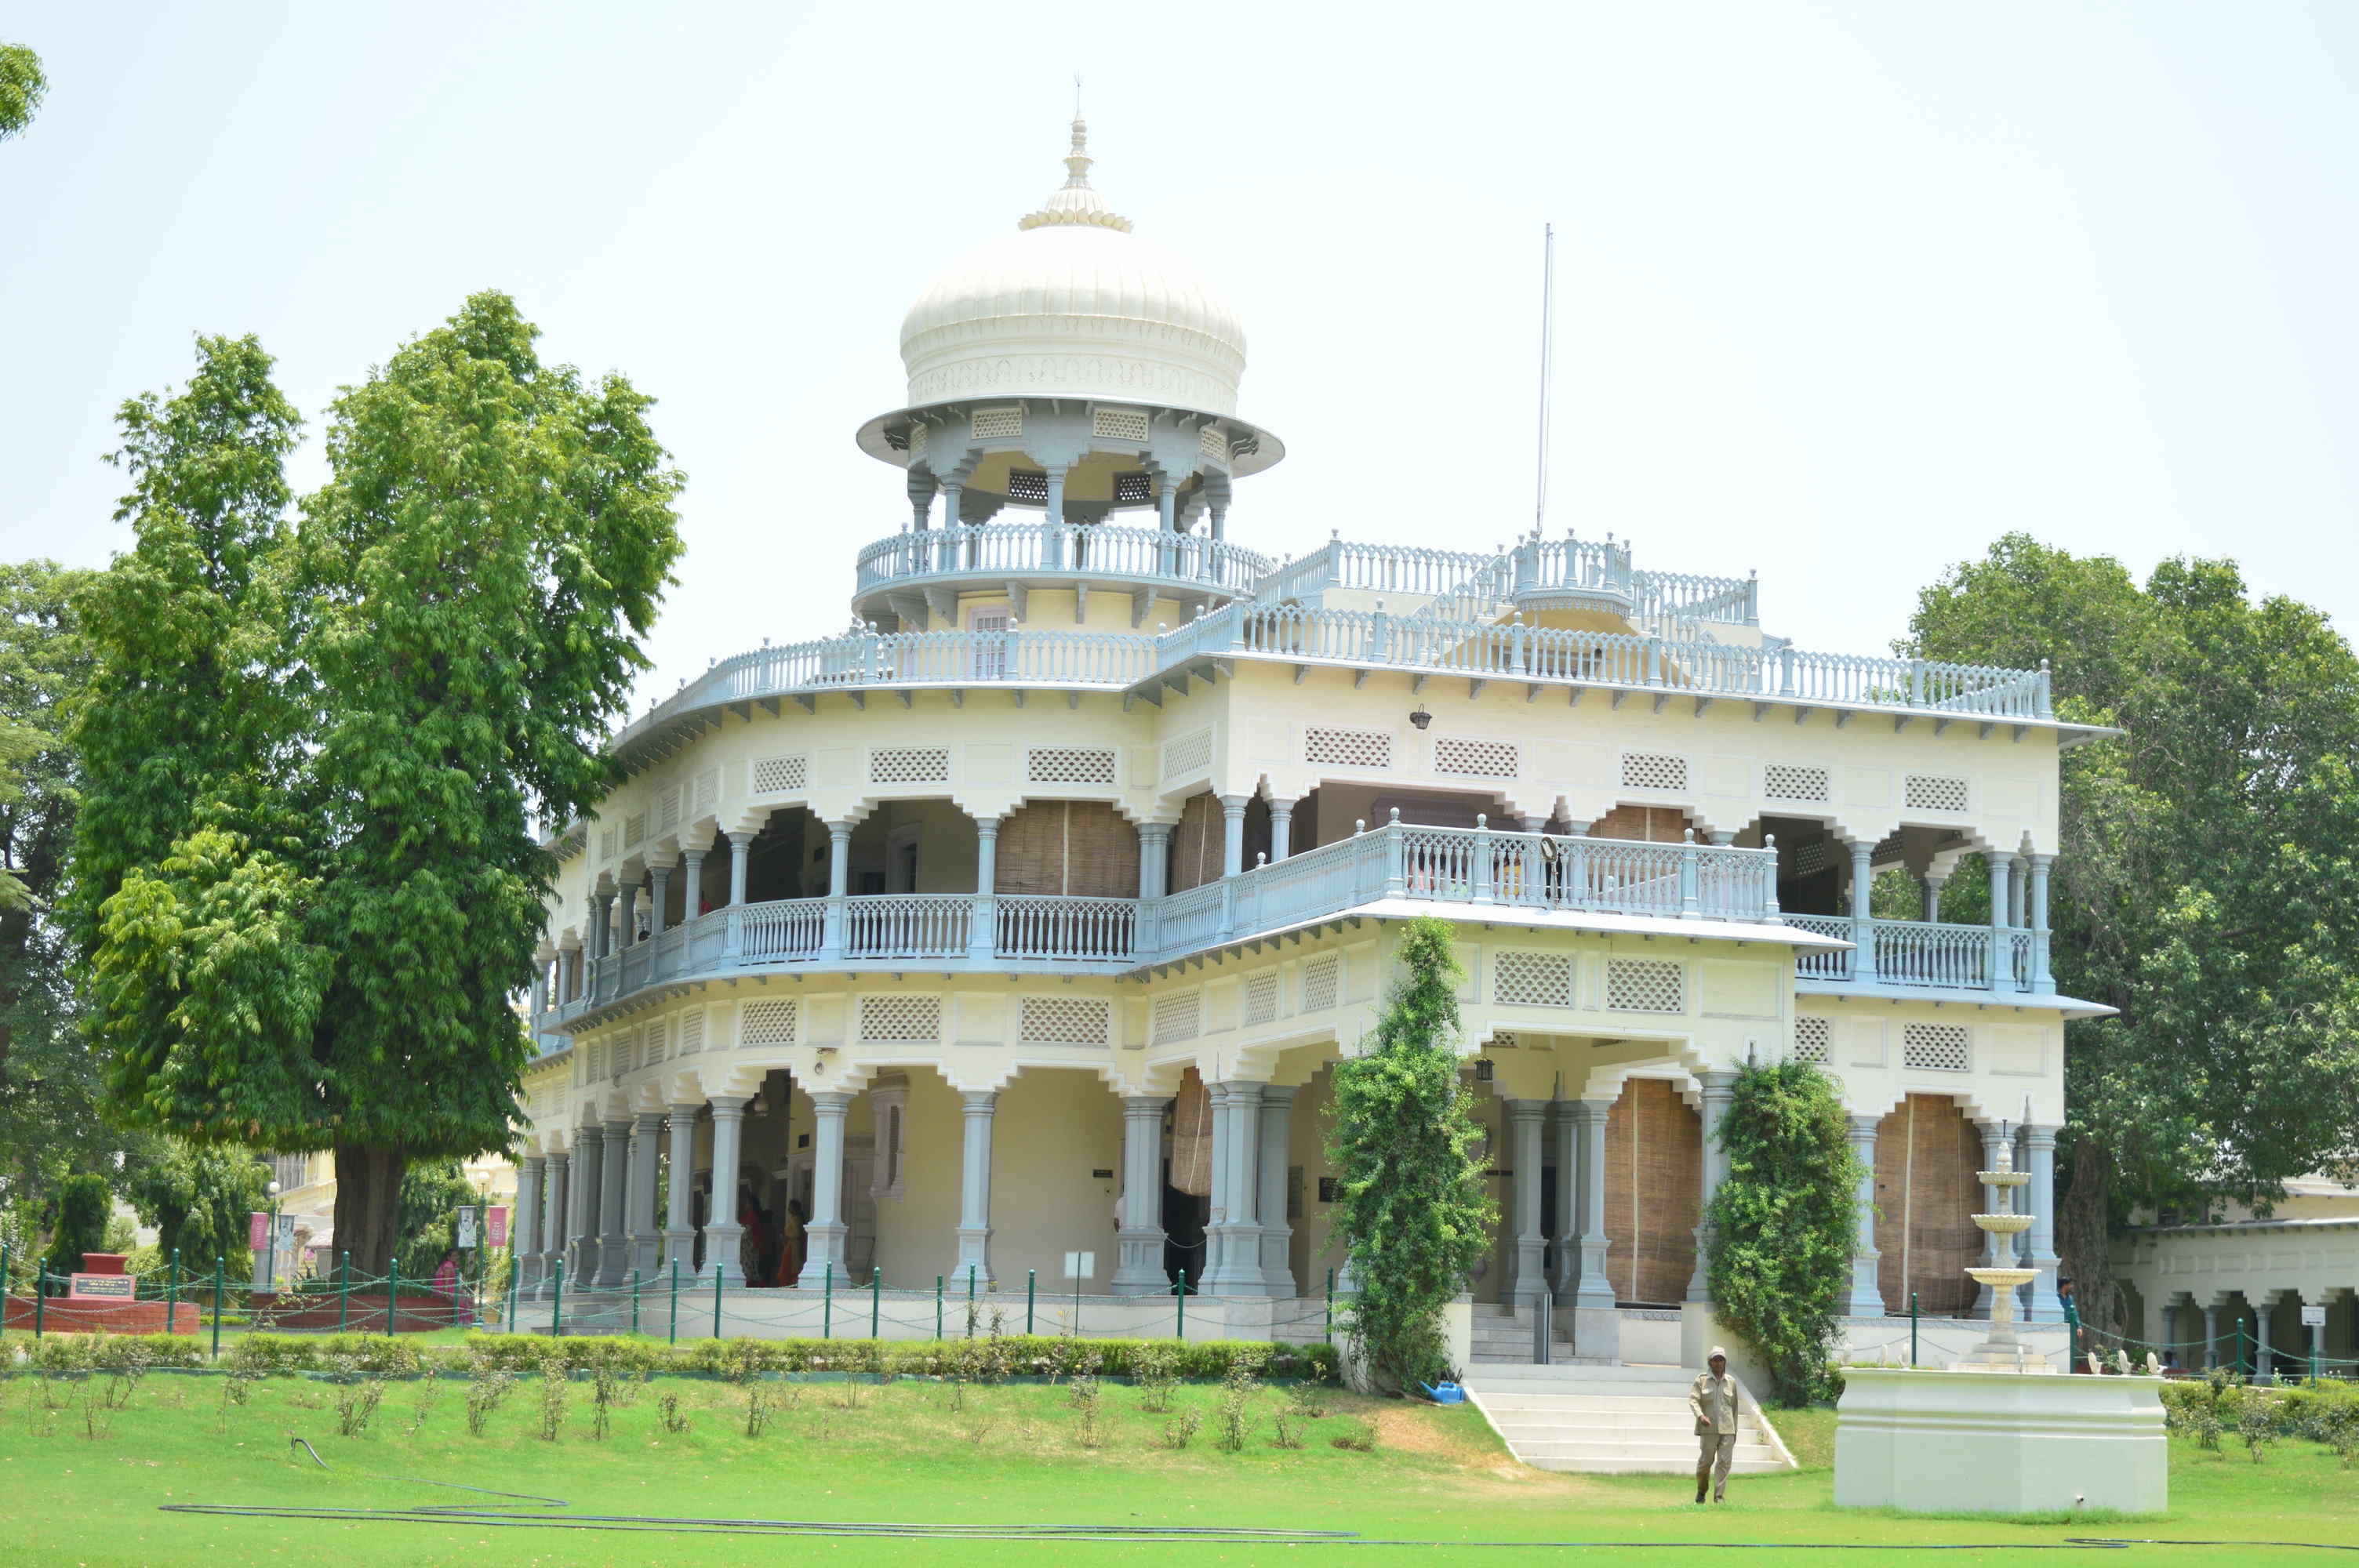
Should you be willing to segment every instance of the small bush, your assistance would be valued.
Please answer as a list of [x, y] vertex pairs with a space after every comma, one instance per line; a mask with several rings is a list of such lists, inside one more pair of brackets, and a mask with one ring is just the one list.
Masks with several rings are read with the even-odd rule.
[[569, 1395], [569, 1374], [562, 1365], [553, 1360], [542, 1368], [539, 1409], [540, 1435], [544, 1441], [556, 1442], [566, 1418]]
[[469, 1384], [465, 1404], [467, 1428], [472, 1436], [482, 1437], [493, 1414], [513, 1387], [516, 1379], [512, 1372], [494, 1364], [478, 1368]]
[[1173, 1393], [1179, 1382], [1178, 1358], [1168, 1346], [1150, 1346], [1141, 1349], [1132, 1361], [1132, 1378], [1140, 1390], [1140, 1409], [1148, 1413], [1161, 1414], [1169, 1411]]
[[1187, 1449], [1202, 1423], [1202, 1412], [1190, 1409], [1180, 1411], [1163, 1424], [1163, 1446], [1176, 1451]]

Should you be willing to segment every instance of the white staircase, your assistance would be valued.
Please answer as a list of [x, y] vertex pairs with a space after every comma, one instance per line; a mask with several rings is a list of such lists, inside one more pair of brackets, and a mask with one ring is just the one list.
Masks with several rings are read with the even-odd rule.
[[[1523, 1366], [1484, 1363], [1469, 1369], [1461, 1385], [1518, 1460], [1541, 1470], [1593, 1473], [1692, 1473], [1699, 1452], [1686, 1395], [1697, 1371], [1668, 1368], [1569, 1364], [1531, 1365], [1527, 1347]], [[1748, 1391], [1741, 1391], [1738, 1442], [1730, 1472], [1739, 1475], [1777, 1474], [1798, 1466]]]
[[[1471, 1361], [1477, 1366], [1532, 1365], [1535, 1360], [1533, 1311], [1530, 1307], [1506, 1308], [1493, 1303], [1478, 1303], [1473, 1309]], [[1559, 1310], [1551, 1313], [1551, 1362], [1574, 1361], [1571, 1345], [1571, 1313]]]

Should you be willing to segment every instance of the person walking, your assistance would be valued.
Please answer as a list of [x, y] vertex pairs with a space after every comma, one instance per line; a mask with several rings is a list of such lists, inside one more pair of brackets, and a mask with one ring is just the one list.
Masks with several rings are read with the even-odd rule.
[[1737, 1394], [1735, 1382], [1729, 1375], [1725, 1348], [1714, 1346], [1708, 1357], [1708, 1370], [1693, 1381], [1689, 1399], [1701, 1447], [1696, 1474], [1696, 1503], [1705, 1503], [1708, 1487], [1712, 1502], [1724, 1502], [1727, 1477], [1737, 1438]]

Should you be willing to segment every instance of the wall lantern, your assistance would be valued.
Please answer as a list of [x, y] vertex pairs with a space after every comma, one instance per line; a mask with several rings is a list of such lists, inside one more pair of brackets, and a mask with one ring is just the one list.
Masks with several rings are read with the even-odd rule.
[[1415, 729], [1420, 731], [1427, 730], [1432, 721], [1432, 716], [1421, 703], [1408, 714], [1409, 721]]

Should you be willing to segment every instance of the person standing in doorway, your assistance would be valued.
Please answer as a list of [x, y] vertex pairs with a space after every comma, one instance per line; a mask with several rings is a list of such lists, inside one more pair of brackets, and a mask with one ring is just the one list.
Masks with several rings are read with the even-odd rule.
[[1708, 1371], [1695, 1379], [1689, 1398], [1701, 1448], [1696, 1473], [1696, 1503], [1705, 1503], [1708, 1488], [1712, 1502], [1724, 1502], [1727, 1477], [1737, 1437], [1737, 1396], [1735, 1381], [1729, 1375], [1725, 1348], [1714, 1346], [1708, 1357]]

